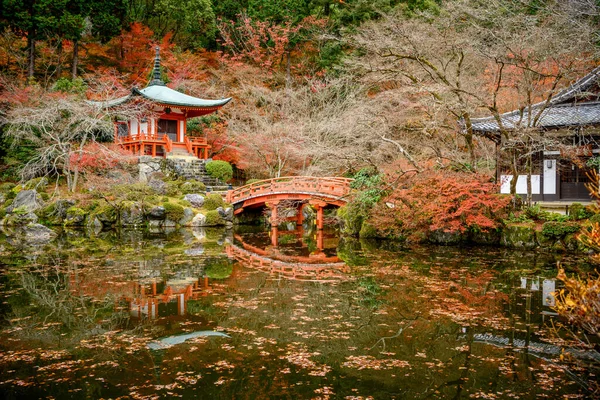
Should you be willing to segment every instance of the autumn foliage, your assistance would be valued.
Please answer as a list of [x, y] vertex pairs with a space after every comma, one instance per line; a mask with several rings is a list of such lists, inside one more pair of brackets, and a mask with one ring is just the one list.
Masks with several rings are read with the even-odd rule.
[[136, 157], [132, 156], [130, 152], [122, 149], [117, 145], [112, 143], [106, 144], [101, 144], [96, 142], [92, 142], [84, 147], [82, 153], [72, 153], [70, 159], [70, 164], [73, 168], [78, 167], [80, 171], [91, 173], [101, 174], [117, 167], [138, 162]]
[[496, 186], [485, 176], [477, 174], [465, 174], [449, 171], [432, 171], [416, 174], [402, 182], [398, 187], [373, 210], [373, 221], [375, 226], [394, 234], [413, 236], [439, 230], [454, 233], [463, 233], [469, 230], [490, 230], [499, 226], [500, 217], [510, 201], [509, 197], [497, 194]]

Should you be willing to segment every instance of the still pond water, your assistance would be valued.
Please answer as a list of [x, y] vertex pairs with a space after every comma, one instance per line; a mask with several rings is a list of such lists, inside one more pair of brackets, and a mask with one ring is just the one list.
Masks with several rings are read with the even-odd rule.
[[552, 309], [557, 260], [572, 270], [586, 267], [584, 261], [564, 256], [488, 248], [408, 247], [338, 238], [334, 231], [267, 231], [244, 228], [233, 231], [210, 229], [174, 231], [166, 234], [136, 231], [106, 232], [90, 236], [83, 232], [64, 232], [50, 244], [33, 246], [0, 235], [0, 398], [111, 399], [199, 398], [204, 399], [299, 399], [588, 398], [594, 395], [585, 389], [594, 384], [597, 361], [589, 359], [592, 354], [570, 346], [549, 328], [555, 322]]

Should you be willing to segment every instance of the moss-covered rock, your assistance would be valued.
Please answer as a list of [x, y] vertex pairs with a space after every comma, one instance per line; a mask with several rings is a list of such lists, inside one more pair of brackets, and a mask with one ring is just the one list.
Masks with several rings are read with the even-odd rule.
[[517, 224], [513, 225], [507, 225], [502, 231], [500, 242], [503, 246], [522, 249], [532, 249], [538, 246], [535, 229], [534, 229], [533, 225], [520, 225]]
[[220, 207], [224, 207], [225, 203], [221, 195], [214, 193], [210, 193], [205, 197], [204, 202], [203, 208], [210, 211], [215, 210]]
[[491, 229], [486, 231], [482, 230], [473, 230], [468, 233], [469, 241], [475, 244], [482, 245], [496, 245], [500, 243], [501, 237], [501, 229]]
[[0, 184], [0, 193], [6, 193], [8, 192], [16, 186], [16, 184], [11, 182], [4, 182]]
[[180, 220], [184, 217], [184, 209], [181, 205], [173, 203], [167, 202], [166, 202], [162, 204], [162, 206], [165, 210], [165, 218], [168, 220], [176, 222]]
[[142, 205], [140, 202], [126, 201], [121, 203], [120, 212], [120, 224], [123, 226], [139, 226], [143, 224], [145, 220]]
[[188, 207], [184, 207], [183, 210], [183, 217], [178, 221], [179, 225], [184, 226], [190, 226], [193, 219], [195, 215], [193, 210], [192, 209]]
[[204, 183], [199, 181], [191, 180], [183, 183], [180, 187], [181, 192], [184, 194], [188, 194], [205, 192], [206, 191], [206, 187]]
[[100, 207], [94, 210], [93, 215], [97, 220], [101, 222], [103, 226], [111, 226], [116, 223], [118, 216], [118, 212], [116, 208], [111, 205], [107, 204]]
[[341, 207], [337, 210], [337, 216], [341, 219], [342, 223], [342, 233], [353, 236], [358, 236], [362, 228], [364, 218], [360, 213], [354, 212], [350, 204], [345, 206]]
[[87, 213], [86, 211], [80, 208], [72, 206], [66, 210], [66, 215], [63, 222], [64, 226], [83, 226], [84, 224]]
[[166, 182], [165, 191], [166, 195], [169, 196], [173, 197], [177, 196], [181, 194], [179, 184], [179, 182], [175, 181], [168, 181], [170, 182]]
[[205, 226], [214, 226], [223, 225], [225, 222], [221, 217], [218, 211], [216, 210], [210, 210], [205, 212], [206, 219]]
[[452, 232], [448, 232], [440, 229], [434, 231], [430, 231], [428, 237], [428, 241], [434, 244], [445, 245], [457, 245], [463, 243], [467, 241], [467, 236], [459, 231]]

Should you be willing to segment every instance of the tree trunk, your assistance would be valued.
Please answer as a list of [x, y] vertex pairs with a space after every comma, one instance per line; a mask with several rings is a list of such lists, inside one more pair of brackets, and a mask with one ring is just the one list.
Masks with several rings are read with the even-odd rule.
[[70, 191], [75, 192], [77, 186], [79, 173], [79, 167], [83, 154], [83, 149], [86, 143], [87, 139], [87, 132], [83, 137], [81, 142], [79, 146], [77, 162], [73, 170], [73, 177], [72, 186]]
[[78, 40], [74, 40], [73, 45], [73, 52], [72, 71], [72, 80], [75, 80], [77, 77], [78, 56]]
[[291, 85], [291, 61], [290, 52], [291, 51], [287, 50], [286, 55], [286, 91], [288, 91]]
[[33, 78], [34, 76], [35, 58], [35, 45], [34, 32], [29, 32], [27, 37], [28, 43], [28, 73], [27, 75], [29, 79]]
[[518, 171], [517, 161], [515, 149], [511, 150], [512, 154], [511, 165], [511, 169], [512, 179], [510, 183], [510, 193], [514, 198], [516, 202], [517, 195], [516, 190], [516, 189], [518, 177], [519, 176]]
[[63, 47], [63, 42], [61, 38], [59, 38], [57, 46], [57, 66], [56, 71], [57, 79], [60, 79], [62, 72], [62, 67]]

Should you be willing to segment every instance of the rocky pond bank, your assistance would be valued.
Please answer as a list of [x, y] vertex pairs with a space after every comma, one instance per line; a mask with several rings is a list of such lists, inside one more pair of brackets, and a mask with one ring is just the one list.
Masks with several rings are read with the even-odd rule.
[[[191, 181], [166, 181], [152, 178], [148, 183], [132, 183], [116, 185], [105, 191], [93, 191], [89, 193], [57, 196], [47, 192], [47, 180], [39, 177], [22, 185], [0, 184], [0, 225], [5, 234], [20, 237], [29, 241], [47, 241], [57, 236], [51, 227], [58, 226], [91, 229], [95, 231], [125, 227], [158, 230], [167, 228], [190, 227], [232, 226], [236, 223], [257, 222], [250, 219], [240, 220], [234, 218], [233, 207], [224, 202], [222, 194], [207, 192], [203, 182]], [[570, 216], [551, 216], [538, 211], [531, 219], [504, 222], [500, 228], [489, 231], [448, 232], [432, 231], [420, 238], [420, 242], [444, 245], [492, 245], [519, 249], [578, 252], [590, 251], [576, 238], [598, 215], [586, 208], [574, 206]], [[406, 240], [402, 237], [382, 237], [365, 221], [357, 221], [342, 208], [336, 212], [342, 234], [369, 239], [383, 239]]]

